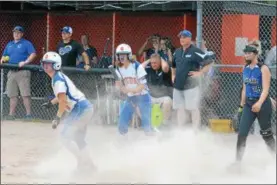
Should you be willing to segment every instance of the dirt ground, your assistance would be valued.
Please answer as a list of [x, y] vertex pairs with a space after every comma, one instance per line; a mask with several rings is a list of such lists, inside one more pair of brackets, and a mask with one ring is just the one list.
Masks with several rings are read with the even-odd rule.
[[96, 183], [212, 183], [219, 183], [223, 184], [242, 183], [254, 184], [265, 183], [276, 184], [276, 159], [269, 154], [262, 139], [259, 135], [254, 135], [249, 137], [245, 157], [241, 167], [231, 165], [234, 160], [236, 137], [234, 134], [215, 134], [208, 131], [204, 131], [196, 134], [190, 129], [181, 130], [175, 130], [165, 135], [159, 134], [153, 137], [145, 137], [141, 131], [131, 129], [128, 138], [123, 138], [118, 136], [115, 126], [104, 126], [91, 124], [88, 130], [87, 141], [89, 144], [91, 155], [98, 169], [96, 173], [88, 172], [78, 176], [74, 172], [76, 165], [75, 158], [61, 145], [59, 137], [59, 130], [52, 130], [50, 124], [44, 123], [12, 122], [5, 121], [1, 126], [1, 183]]

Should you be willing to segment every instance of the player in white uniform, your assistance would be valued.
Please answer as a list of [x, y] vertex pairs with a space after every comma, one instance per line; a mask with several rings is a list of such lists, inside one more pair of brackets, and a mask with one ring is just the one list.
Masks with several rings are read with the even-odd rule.
[[85, 96], [74, 84], [66, 75], [60, 72], [61, 66], [61, 58], [59, 54], [55, 52], [47, 52], [43, 57], [41, 63], [45, 72], [51, 77], [52, 81], [52, 87], [54, 92], [55, 98], [47, 102], [42, 105], [43, 107], [48, 108], [52, 107], [54, 104], [58, 104], [58, 111], [54, 120], [52, 127], [55, 129], [58, 124], [62, 121], [63, 127], [61, 134], [63, 142], [66, 148], [74, 154], [78, 162], [78, 169], [90, 169], [95, 168], [89, 156], [85, 139], [87, 124], [92, 116], [93, 112], [93, 107], [91, 103], [87, 100]]
[[125, 135], [128, 131], [128, 125], [136, 108], [138, 108], [140, 114], [142, 127], [147, 135], [152, 132], [151, 123], [150, 124], [151, 118], [151, 99], [148, 90], [146, 76], [146, 72], [144, 68], [136, 61], [132, 61], [132, 51], [130, 46], [126, 44], [120, 44], [116, 49], [116, 60], [118, 63], [118, 67], [116, 71], [117, 75], [121, 81], [120, 85], [120, 89], [123, 93], [127, 95], [126, 99], [121, 110], [119, 118], [119, 123], [118, 127], [120, 134]]

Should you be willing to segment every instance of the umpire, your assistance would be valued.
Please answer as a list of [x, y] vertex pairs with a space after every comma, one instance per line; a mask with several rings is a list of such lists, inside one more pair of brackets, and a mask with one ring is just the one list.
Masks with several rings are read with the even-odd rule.
[[32, 43], [29, 41], [23, 38], [24, 33], [24, 29], [20, 26], [16, 26], [13, 30], [13, 36], [14, 40], [9, 42], [6, 46], [2, 55], [1, 61], [0, 63], [7, 62], [10, 64], [18, 64], [19, 69], [15, 70], [10, 70], [7, 75], [7, 93], [10, 100], [10, 106], [9, 115], [6, 119], [13, 120], [14, 118], [15, 110], [17, 105], [19, 92], [20, 91], [26, 111], [26, 119], [31, 119], [31, 101], [30, 97], [31, 95], [30, 88], [30, 84], [31, 72], [26, 70], [21, 70], [20, 68], [32, 62], [36, 56], [36, 52]]

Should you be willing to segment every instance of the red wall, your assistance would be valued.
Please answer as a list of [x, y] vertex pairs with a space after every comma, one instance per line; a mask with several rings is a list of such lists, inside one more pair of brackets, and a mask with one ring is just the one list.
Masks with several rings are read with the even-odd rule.
[[115, 47], [120, 43], [124, 42], [130, 44], [132, 48], [134, 55], [139, 50], [148, 37], [155, 33], [159, 34], [162, 36], [166, 36], [171, 38], [174, 46], [179, 46], [179, 40], [177, 36], [179, 32], [183, 29], [183, 21], [184, 17], [182, 15], [176, 16], [169, 16], [161, 15], [161, 13], [143, 14], [136, 15], [128, 14], [116, 13], [116, 29], [115, 36], [116, 34], [115, 43]]
[[[223, 17], [221, 33], [222, 38], [221, 41], [221, 58], [222, 64], [236, 64], [243, 65], [244, 63], [244, 58], [241, 56], [235, 56], [235, 49], [236, 45], [235, 41], [236, 37], [245, 37], [249, 39], [247, 40], [259, 39], [259, 16], [257, 15], [233, 15], [229, 14], [231, 15], [224, 15]], [[232, 69], [228, 69], [228, 71], [236, 72], [240, 72], [241, 69], [234, 68]]]
[[35, 63], [39, 63], [40, 59], [42, 56], [42, 49], [45, 45], [46, 37], [46, 14], [22, 14], [16, 13], [10, 14], [6, 13], [2, 13], [0, 17], [0, 24], [1, 22], [0, 31], [0, 49], [1, 55], [6, 45], [9, 41], [13, 40], [13, 36], [12, 32], [13, 28], [17, 25], [20, 25], [24, 27], [25, 31], [24, 35], [25, 39], [30, 40], [33, 44], [37, 52], [38, 56], [35, 61]]
[[[76, 14], [72, 15], [68, 14], [66, 15], [50, 14], [49, 17], [50, 27], [49, 31], [50, 35], [49, 40], [49, 50], [56, 50], [57, 43], [61, 40], [61, 31], [62, 27], [66, 26], [71, 26], [73, 29], [73, 39], [80, 42], [81, 35], [86, 34], [88, 35], [90, 40], [90, 44], [94, 46], [97, 49], [98, 53], [102, 55], [104, 46], [107, 38], [112, 38], [112, 13], [107, 13], [103, 14], [99, 13], [90, 14], [83, 15], [85, 14], [76, 15]], [[111, 55], [111, 45], [110, 45], [108, 54]]]

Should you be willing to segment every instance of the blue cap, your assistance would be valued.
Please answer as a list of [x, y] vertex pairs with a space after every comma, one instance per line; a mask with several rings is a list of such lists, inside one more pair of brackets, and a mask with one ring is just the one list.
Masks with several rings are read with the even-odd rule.
[[178, 35], [179, 37], [183, 36], [184, 37], [188, 37], [192, 38], [192, 33], [191, 32], [187, 30], [185, 30], [181, 31]]
[[13, 30], [13, 33], [15, 31], [19, 31], [23, 33], [24, 33], [24, 28], [21, 26], [15, 26]]
[[62, 28], [61, 31], [62, 32], [68, 33], [72, 34], [73, 33], [73, 29], [69, 26], [66, 26]]

